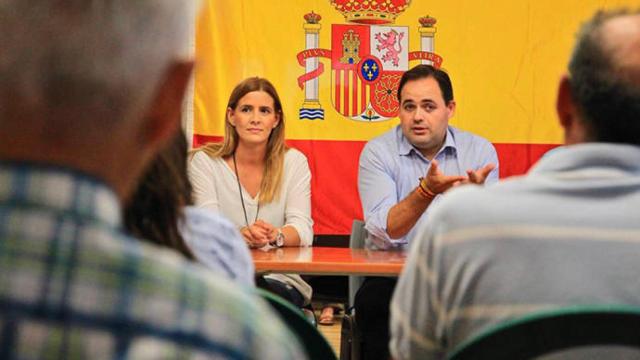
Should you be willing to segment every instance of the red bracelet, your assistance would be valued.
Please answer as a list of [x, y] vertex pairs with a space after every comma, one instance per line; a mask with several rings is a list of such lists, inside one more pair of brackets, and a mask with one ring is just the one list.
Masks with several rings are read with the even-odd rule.
[[432, 197], [435, 197], [437, 194], [429, 189], [425, 178], [422, 177], [418, 179], [420, 180], [419, 186], [425, 193]]
[[422, 186], [418, 186], [417, 189], [418, 194], [424, 199], [427, 200], [433, 200], [435, 196], [435, 195], [430, 194], [425, 191]]

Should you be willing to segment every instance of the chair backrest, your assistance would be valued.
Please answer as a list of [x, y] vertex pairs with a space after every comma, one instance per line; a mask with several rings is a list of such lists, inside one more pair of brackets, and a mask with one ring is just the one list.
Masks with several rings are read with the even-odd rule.
[[282, 298], [263, 289], [257, 288], [257, 294], [267, 301], [279, 315], [283, 321], [296, 336], [306, 351], [310, 359], [329, 360], [336, 360], [336, 356], [331, 346], [323, 335], [309, 322], [300, 309], [296, 307]]
[[556, 309], [528, 315], [499, 324], [463, 343], [447, 357], [452, 360], [477, 359], [527, 359], [550, 354], [562, 350], [574, 349], [587, 346], [621, 346], [640, 349], [640, 307], [606, 305], [583, 305]]
[[365, 222], [361, 220], [354, 219], [352, 223], [351, 232], [349, 240], [349, 248], [364, 248], [367, 235], [367, 231], [365, 228]]
[[[349, 240], [349, 247], [353, 249], [364, 248], [367, 235], [367, 231], [365, 228], [365, 223], [361, 220], [355, 219], [352, 223], [351, 234]], [[349, 290], [348, 306], [351, 307], [354, 305], [354, 301], [355, 295], [365, 278], [361, 276], [349, 276], [349, 280], [348, 284]]]

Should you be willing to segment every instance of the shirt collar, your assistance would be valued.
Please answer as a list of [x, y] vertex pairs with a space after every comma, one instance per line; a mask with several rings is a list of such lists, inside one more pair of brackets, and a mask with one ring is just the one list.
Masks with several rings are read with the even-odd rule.
[[[399, 139], [398, 144], [398, 154], [402, 156], [403, 155], [409, 155], [413, 151], [421, 156], [423, 154], [415, 148], [402, 133], [402, 129], [399, 124], [396, 129], [397, 134]], [[454, 129], [452, 126], [448, 126], [444, 146], [437, 152], [436, 156], [444, 151], [448, 148], [454, 149], [457, 152], [457, 148], [455, 140]]]
[[6, 204], [10, 206], [26, 206], [35, 209], [39, 208], [68, 213], [73, 216], [102, 222], [111, 227], [119, 227], [121, 223], [121, 209], [119, 200], [113, 191], [104, 183], [100, 180], [75, 170], [51, 165], [33, 164], [18, 162], [0, 162], [0, 204]]

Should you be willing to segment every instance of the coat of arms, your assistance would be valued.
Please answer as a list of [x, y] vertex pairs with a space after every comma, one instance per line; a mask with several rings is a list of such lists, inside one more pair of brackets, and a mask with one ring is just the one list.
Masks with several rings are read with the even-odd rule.
[[433, 42], [436, 30], [435, 26], [435, 18], [427, 16], [418, 19], [420, 26], [418, 30], [421, 37], [421, 50], [412, 52], [408, 50], [409, 38], [409, 26], [395, 26], [395, 18], [410, 5], [411, 0], [330, 0], [332, 5], [343, 14], [349, 24], [332, 24], [332, 45], [330, 50], [318, 48], [321, 15], [314, 12], [305, 15], [305, 39], [306, 49], [298, 54], [298, 62], [305, 67], [306, 73], [298, 78], [298, 84], [305, 92], [305, 101], [299, 113], [300, 119], [324, 119], [324, 110], [319, 101], [318, 77], [324, 73], [324, 65], [319, 61], [320, 57], [331, 59], [331, 96], [333, 108], [339, 113], [348, 118], [361, 121], [380, 121], [395, 117], [399, 108], [396, 96], [399, 81], [403, 72], [409, 69], [409, 61], [418, 60], [439, 67], [442, 61], [441, 57], [433, 53]]

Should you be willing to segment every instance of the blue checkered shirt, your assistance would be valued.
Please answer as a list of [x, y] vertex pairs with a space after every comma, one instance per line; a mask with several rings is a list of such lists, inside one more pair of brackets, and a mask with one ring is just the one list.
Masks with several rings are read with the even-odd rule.
[[184, 260], [172, 251], [159, 249], [151, 245], [134, 240], [122, 233], [120, 206], [113, 192], [101, 182], [68, 170], [21, 164], [0, 162], [0, 359], [118, 359], [135, 358], [158, 359], [175, 358], [208, 359], [212, 358], [255, 359], [298, 359], [306, 357], [295, 338], [273, 314], [266, 303], [222, 278]]

